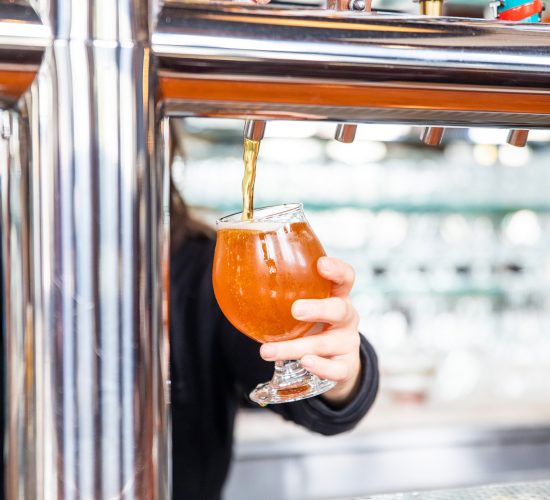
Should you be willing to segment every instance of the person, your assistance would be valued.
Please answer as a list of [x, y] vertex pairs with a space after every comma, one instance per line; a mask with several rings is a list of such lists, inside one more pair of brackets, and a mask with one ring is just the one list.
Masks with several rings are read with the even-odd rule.
[[[335, 387], [323, 395], [291, 403], [270, 405], [265, 408], [312, 431], [326, 435], [333, 435], [350, 430], [362, 419], [374, 402], [378, 389], [378, 368], [376, 355], [371, 345], [358, 331], [358, 315], [349, 297], [354, 281], [354, 271], [351, 266], [335, 258], [323, 257], [318, 261], [318, 272], [333, 283], [331, 297], [324, 299], [295, 301], [291, 312], [297, 320], [325, 323], [324, 331], [316, 335], [289, 341], [262, 344], [260, 349], [257, 343], [236, 330], [223, 315], [215, 299], [212, 284], [212, 267], [215, 244], [214, 230], [191, 218], [188, 208], [172, 183], [171, 190], [171, 258], [170, 287], [171, 391], [173, 434], [173, 499], [220, 500], [231, 459], [235, 416], [242, 400], [257, 384], [271, 379], [274, 360], [299, 359], [306, 369], [317, 375], [338, 382]], [[271, 0], [251, 0], [258, 4], [267, 4]]]
[[319, 376], [336, 381], [338, 385], [323, 395], [295, 402], [268, 406], [260, 411], [272, 411], [304, 427], [320, 434], [331, 435], [350, 430], [362, 419], [374, 401], [378, 387], [378, 372], [375, 352], [366, 339], [358, 331], [358, 314], [348, 297], [354, 281], [354, 272], [351, 266], [335, 258], [323, 257], [318, 260], [318, 272], [333, 283], [331, 298], [294, 301], [291, 312], [299, 320], [325, 323], [324, 332], [304, 338], [260, 345], [235, 329], [223, 315], [215, 299], [212, 284], [212, 267], [215, 244], [215, 231], [191, 218], [188, 208], [172, 185], [171, 194], [171, 267], [170, 274], [171, 332], [171, 392], [173, 435], [173, 499], [214, 500], [220, 498], [231, 460], [235, 416], [243, 400], [256, 385], [271, 378], [275, 360], [300, 359], [305, 368]]
[[[293, 314], [300, 320], [326, 323], [325, 332], [305, 338], [261, 346], [235, 329], [223, 315], [215, 299], [212, 284], [212, 266], [215, 243], [215, 231], [191, 218], [188, 208], [172, 184], [171, 195], [171, 260], [170, 279], [171, 397], [173, 445], [173, 500], [216, 500], [220, 498], [231, 460], [235, 416], [247, 394], [259, 383], [271, 379], [274, 360], [300, 359], [306, 368], [315, 374], [338, 382], [335, 388], [320, 396], [297, 402], [267, 406], [270, 410], [311, 430], [326, 435], [341, 433], [354, 427], [366, 413], [374, 401], [378, 387], [378, 372], [375, 352], [358, 330], [358, 315], [349, 298], [354, 273], [350, 266], [334, 258], [322, 257], [318, 263], [319, 272], [333, 283], [331, 298], [319, 300], [300, 300], [293, 304]], [[0, 328], [3, 332], [2, 297], [0, 293]], [[4, 496], [0, 487], [0, 500]]]

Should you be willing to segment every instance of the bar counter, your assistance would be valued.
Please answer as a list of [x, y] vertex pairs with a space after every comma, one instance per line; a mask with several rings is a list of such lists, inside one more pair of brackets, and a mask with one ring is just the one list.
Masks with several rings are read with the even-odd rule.
[[438, 491], [403, 493], [363, 497], [364, 498], [356, 500], [517, 500], [545, 500], [550, 498], [550, 481], [542, 481], [538, 482], [530, 482], [494, 485], [490, 485], [460, 489], [436, 490]]
[[[245, 411], [239, 414], [236, 425], [235, 446], [235, 459], [225, 493], [226, 500], [240, 500], [244, 498], [261, 498], [265, 500], [307, 500], [365, 498], [424, 498], [417, 496], [390, 496], [399, 492], [454, 490], [478, 485], [546, 481], [550, 478], [550, 409], [545, 401], [505, 401], [471, 400], [456, 404], [436, 402], [414, 405], [394, 403], [381, 397], [363, 421], [352, 432], [332, 437], [318, 436], [280, 418], [268, 410]], [[531, 500], [550, 500], [550, 494], [518, 497]], [[518, 496], [486, 496], [487, 500], [511, 500]], [[441, 495], [441, 499], [466, 497]]]

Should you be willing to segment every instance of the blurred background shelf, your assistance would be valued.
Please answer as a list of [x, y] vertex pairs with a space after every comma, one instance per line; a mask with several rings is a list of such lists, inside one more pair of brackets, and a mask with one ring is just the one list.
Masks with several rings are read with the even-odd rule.
[[[447, 130], [442, 145], [436, 149], [420, 145], [418, 130], [410, 127], [360, 125], [354, 144], [335, 143], [333, 123], [269, 122], [260, 151], [256, 184], [256, 206], [301, 201], [310, 222], [329, 254], [353, 264], [357, 274], [352, 299], [361, 317], [360, 330], [376, 346], [382, 374], [379, 402], [353, 433], [328, 439], [308, 434], [264, 410], [248, 410], [238, 418], [235, 468], [227, 490], [227, 499], [323, 499], [406, 490], [460, 486], [495, 481], [545, 478], [550, 474], [550, 131], [533, 131], [526, 149], [505, 145], [508, 130]], [[221, 215], [241, 210], [242, 150], [242, 121], [196, 119], [180, 123], [182, 157], [175, 162], [173, 180], [197, 215], [212, 224]]]
[[[348, 203], [343, 201], [330, 203], [302, 201], [304, 208], [308, 212], [321, 212], [346, 209], [360, 210], [375, 213], [388, 211], [409, 214], [443, 214], [460, 213], [468, 215], [485, 215], [497, 218], [502, 218], [507, 215], [522, 210], [527, 210], [543, 214], [550, 213], [550, 204], [513, 205], [461, 204], [435, 204], [425, 203], [411, 204], [386, 202], [372, 203], [362, 203], [358, 202]], [[213, 211], [218, 215], [242, 211], [242, 203], [236, 202], [224, 203], [218, 202], [207, 206], [198, 204], [198, 199], [195, 208], [205, 211]], [[257, 206], [265, 206], [276, 201], [273, 200], [260, 200]], [[285, 201], [290, 203], [290, 199]]]

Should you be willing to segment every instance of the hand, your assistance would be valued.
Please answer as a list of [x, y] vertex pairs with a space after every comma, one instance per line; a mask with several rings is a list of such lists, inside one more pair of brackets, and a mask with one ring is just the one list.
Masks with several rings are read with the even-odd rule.
[[288, 341], [267, 343], [262, 346], [260, 352], [262, 358], [268, 361], [289, 360], [300, 360], [304, 368], [317, 376], [338, 382], [335, 387], [322, 396], [333, 405], [342, 405], [353, 396], [358, 387], [361, 369], [359, 352], [360, 340], [358, 329], [359, 317], [349, 297], [355, 277], [353, 267], [335, 258], [321, 257], [317, 263], [318, 272], [325, 278], [333, 282], [331, 297], [324, 299], [305, 299], [294, 301], [291, 312], [295, 318], [303, 321], [327, 324], [321, 333]]

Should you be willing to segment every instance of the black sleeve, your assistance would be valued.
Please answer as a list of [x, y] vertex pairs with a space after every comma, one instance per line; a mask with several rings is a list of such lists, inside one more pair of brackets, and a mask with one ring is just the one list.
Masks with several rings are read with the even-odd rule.
[[[377, 358], [374, 350], [363, 335], [361, 335], [360, 355], [362, 368], [360, 386], [355, 396], [343, 407], [335, 409], [330, 406], [320, 397], [316, 397], [291, 403], [268, 405], [268, 409], [277, 413], [283, 417], [316, 432], [326, 435], [333, 435], [350, 430], [362, 419], [374, 402], [378, 389], [379, 376]], [[218, 309], [220, 317], [220, 332], [228, 372], [235, 382], [239, 390], [247, 397], [250, 391], [259, 383], [268, 381], [273, 374], [274, 364], [263, 360], [259, 353], [260, 344], [248, 338], [239, 332], [226, 320]]]

